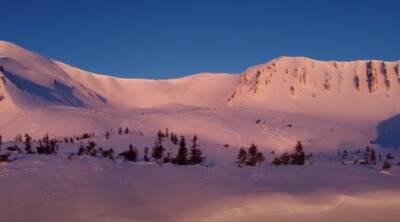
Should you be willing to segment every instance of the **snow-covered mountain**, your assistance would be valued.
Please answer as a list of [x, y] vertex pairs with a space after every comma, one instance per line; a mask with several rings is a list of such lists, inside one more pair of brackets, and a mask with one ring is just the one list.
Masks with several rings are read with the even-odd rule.
[[[2, 100], [6, 100], [15, 105], [23, 108], [47, 105], [82, 107], [143, 108], [157, 107], [175, 104], [203, 107], [230, 105], [245, 106], [278, 111], [298, 112], [316, 115], [363, 117], [372, 117], [379, 118], [392, 115], [400, 111], [399, 97], [400, 93], [400, 62], [368, 61], [340, 62], [334, 61], [324, 62], [301, 57], [281, 57], [264, 64], [252, 67], [240, 75], [232, 74], [216, 74], [204, 73], [177, 79], [165, 80], [123, 79], [87, 72], [60, 62], [48, 59], [8, 42], [0, 42], [0, 64], [3, 68], [1, 86]], [[2, 107], [6, 106], [4, 101]]]
[[90, 73], [54, 60], [48, 59], [8, 42], [0, 42], [0, 64], [3, 68], [2, 77], [3, 81], [1, 87], [8, 92], [3, 92], [5, 98], [10, 100], [17, 105], [23, 108], [33, 108], [38, 105], [48, 105], [97, 108], [106, 106], [111, 108], [120, 107], [154, 107], [172, 104], [178, 104], [200, 106], [211, 106], [225, 102], [228, 95], [237, 81], [237, 76], [226, 74], [211, 74], [205, 73], [177, 79], [165, 80], [124, 79]]
[[[399, 221], [400, 180], [398, 139], [400, 118], [399, 95], [400, 91], [399, 62], [369, 61], [339, 62], [325, 62], [299, 57], [282, 57], [261, 65], [255, 66], [240, 74], [205, 73], [167, 80], [125, 79], [91, 73], [44, 57], [7, 42], [0, 42], [0, 133], [3, 141], [0, 154], [10, 154], [14, 161], [0, 164], [0, 197], [0, 214], [4, 221], [202, 221], [352, 221], [357, 218], [361, 221]], [[192, 145], [191, 139], [194, 133], [199, 137], [198, 144], [206, 160], [200, 165], [180, 165], [142, 161], [147, 148], [153, 148], [157, 130], [186, 136], [188, 146]], [[26, 147], [23, 141], [14, 140], [16, 135], [25, 133], [40, 139], [45, 133], [60, 140], [57, 155], [44, 155], [12, 152], [13, 146]], [[287, 151], [292, 151], [297, 141], [301, 141], [308, 158], [306, 166], [271, 166], [272, 160]], [[236, 161], [239, 147], [249, 147], [253, 142], [267, 159], [257, 167], [238, 168]], [[116, 158], [108, 159], [101, 155], [76, 155], [81, 148], [91, 141], [100, 150], [113, 148]], [[137, 162], [126, 161], [116, 155], [128, 149], [131, 144], [139, 154]], [[160, 140], [167, 153], [163, 156], [174, 157], [179, 151], [179, 147], [167, 138]], [[91, 138], [72, 142], [65, 142], [64, 136], [81, 135], [88, 132], [94, 133]], [[379, 171], [390, 155], [393, 166], [389, 171]], [[117, 133], [119, 127], [130, 128], [127, 133]], [[33, 144], [35, 148], [41, 143], [34, 139]]]
[[306, 113], [316, 115], [325, 115], [338, 117], [363, 118], [380, 118], [398, 113], [400, 109], [400, 63], [373, 60], [367, 61], [340, 62], [334, 61], [319, 61], [302, 57], [280, 57], [268, 63], [253, 67], [249, 69], [241, 75], [240, 82], [229, 100], [233, 104], [243, 104], [260, 108], [267, 108], [275, 110]]
[[[317, 147], [335, 147], [345, 144], [364, 144], [376, 138], [376, 127], [379, 122], [400, 113], [400, 89], [399, 62], [369, 61], [340, 62], [334, 61], [324, 62], [301, 57], [281, 57], [264, 64], [252, 67], [241, 74], [205, 73], [167, 80], [125, 79], [91, 73], [54, 60], [49, 59], [8, 42], [0, 42], [0, 117], [1, 135], [11, 138], [17, 133], [28, 132], [33, 135], [40, 136], [48, 132], [58, 135], [65, 135], [88, 131], [104, 132], [104, 130], [121, 126], [127, 126], [149, 132], [168, 127], [184, 134], [198, 133], [210, 140], [219, 143], [229, 142], [238, 146], [255, 142], [267, 147], [283, 149], [291, 147], [296, 140], [309, 141], [310, 145]], [[303, 125], [302, 129], [287, 129], [288, 124]], [[335, 130], [336, 135], [330, 139], [317, 139], [331, 133]]]

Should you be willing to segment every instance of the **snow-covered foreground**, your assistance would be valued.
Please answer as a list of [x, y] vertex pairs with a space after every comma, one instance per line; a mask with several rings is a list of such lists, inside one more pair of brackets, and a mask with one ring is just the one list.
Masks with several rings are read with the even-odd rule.
[[197, 166], [193, 167], [180, 167], [168, 165], [161, 167], [151, 164], [114, 163], [110, 161], [86, 158], [70, 161], [63, 157], [36, 157], [24, 159], [1, 167], [1, 190], [2, 202], [0, 206], [2, 217], [6, 221], [84, 221], [262, 221], [268, 218], [274, 218], [281, 221], [317, 221], [321, 219], [332, 221], [346, 219], [351, 222], [356, 217], [365, 221], [375, 221], [380, 218], [386, 221], [398, 221], [400, 214], [397, 210], [400, 205], [400, 196], [398, 192], [399, 170], [394, 168], [389, 176], [364, 167], [319, 165], [303, 167], [262, 167], [254, 169], [239, 169], [235, 167], [217, 166], [206, 168]]
[[[343, 165], [337, 158], [336, 151], [328, 152], [314, 152], [314, 156], [306, 166], [271, 166], [270, 162], [275, 155], [265, 151], [267, 159], [261, 166], [240, 168], [234, 163], [238, 149], [219, 145], [200, 139], [201, 147], [207, 159], [207, 165], [185, 166], [165, 164], [161, 167], [153, 162], [132, 162], [85, 156], [74, 156], [70, 161], [69, 154], [77, 151], [78, 144], [61, 144], [58, 155], [15, 154], [16, 161], [0, 164], [0, 195], [3, 201], [0, 202], [0, 213], [5, 221], [159, 221], [322, 221], [375, 221], [385, 219], [385, 221], [399, 221], [400, 214], [397, 210], [400, 206], [400, 167], [395, 165], [400, 157], [400, 150], [390, 149], [376, 149], [377, 154], [385, 155], [389, 152], [395, 156], [392, 167], [387, 174], [380, 171], [383, 160], [372, 166], [356, 165], [351, 164]], [[93, 139], [101, 147], [113, 147], [117, 153], [127, 149], [128, 144], [132, 143], [139, 148], [140, 160], [143, 154], [143, 147], [152, 144], [155, 137], [143, 135], [120, 135], [112, 134], [110, 140], [100, 136]], [[163, 142], [171, 152], [176, 152], [177, 147], [167, 141]]]

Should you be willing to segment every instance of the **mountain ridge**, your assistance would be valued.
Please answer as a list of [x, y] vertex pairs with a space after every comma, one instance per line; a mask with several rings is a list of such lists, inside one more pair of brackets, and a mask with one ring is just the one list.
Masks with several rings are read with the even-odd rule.
[[[253, 107], [259, 109], [275, 110], [289, 112], [298, 112], [316, 115], [352, 116], [357, 117], [362, 110], [370, 109], [371, 103], [379, 106], [360, 116], [368, 118], [385, 117], [398, 113], [400, 109], [398, 104], [400, 91], [400, 61], [365, 60], [349, 61], [322, 61], [299, 56], [294, 57], [282, 56], [265, 63], [253, 66], [239, 74], [217, 73], [200, 73], [179, 78], [159, 80], [153, 79], [133, 79], [116, 77], [89, 72], [58, 61], [49, 59], [11, 43], [0, 41], [0, 66], [3, 67], [6, 81], [12, 81], [22, 93], [9, 93], [15, 103], [24, 108], [34, 108], [36, 104], [96, 108], [103, 107], [120, 108], [147, 108], [165, 106], [172, 104], [178, 104], [203, 107], [236, 106]], [[25, 99], [27, 92], [32, 98]]]

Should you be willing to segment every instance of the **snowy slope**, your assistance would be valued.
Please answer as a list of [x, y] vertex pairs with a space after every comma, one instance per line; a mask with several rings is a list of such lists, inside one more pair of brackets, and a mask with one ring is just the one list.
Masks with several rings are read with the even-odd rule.
[[301, 57], [281, 57], [268, 63], [250, 68], [241, 75], [239, 84], [229, 100], [231, 104], [237, 105], [239, 104], [247, 106], [292, 112], [297, 112], [334, 117], [349, 118], [373, 118], [377, 119], [390, 116], [400, 112], [400, 62], [370, 61], [338, 62], [334, 61], [325, 62]]
[[100, 94], [105, 96], [108, 100], [119, 106], [142, 108], [158, 107], [173, 104], [178, 104], [207, 107], [225, 104], [227, 98], [239, 80], [237, 75], [204, 73], [176, 79], [166, 80], [130, 79], [125, 79], [90, 73], [59, 62], [55, 62], [59, 67], [72, 78], [81, 83], [92, 90], [96, 91]]
[[19, 47], [11, 43], [5, 42], [0, 42], [0, 66], [2, 66], [4, 78], [3, 85], [11, 85], [8, 89], [9, 99], [13, 101], [19, 107], [25, 109], [37, 108], [39, 106], [55, 105], [62, 106], [87, 107], [100, 106], [106, 104], [106, 100], [93, 91], [87, 89], [83, 85], [71, 78], [56, 65], [53, 61]]

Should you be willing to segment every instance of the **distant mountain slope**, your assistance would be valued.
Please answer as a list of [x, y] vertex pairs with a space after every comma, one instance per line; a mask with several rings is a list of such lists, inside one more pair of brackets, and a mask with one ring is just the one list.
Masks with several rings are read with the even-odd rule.
[[135, 79], [125, 79], [96, 74], [90, 73], [62, 63], [56, 62], [59, 67], [72, 78], [79, 82], [86, 87], [103, 95], [111, 102], [117, 105], [126, 107], [145, 108], [165, 106], [173, 104], [177, 104], [206, 107], [222, 105], [226, 104], [226, 100], [239, 81], [239, 75], [208, 73], [204, 73], [175, 79], [165, 80]]
[[89, 107], [96, 108], [100, 107], [117, 108], [143, 108], [156, 107], [174, 104], [178, 104], [198, 106], [214, 106], [226, 103], [226, 99], [238, 82], [238, 75], [220, 74], [213, 74], [205, 73], [176, 79], [164, 80], [124, 79], [90, 73], [57, 61], [48, 59], [8, 42], [0, 42], [0, 65], [3, 69], [4, 84], [11, 83], [17, 87], [8, 93], [11, 100], [21, 108], [34, 108], [40, 105], [83, 107]]

